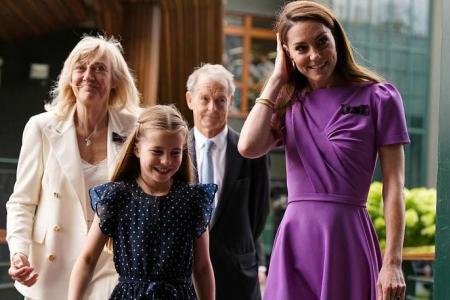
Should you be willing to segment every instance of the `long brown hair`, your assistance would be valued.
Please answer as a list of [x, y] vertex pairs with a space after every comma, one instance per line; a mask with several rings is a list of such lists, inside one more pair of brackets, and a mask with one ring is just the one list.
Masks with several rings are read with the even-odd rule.
[[[311, 1], [294, 1], [285, 5], [278, 15], [275, 29], [279, 36], [282, 44], [287, 44], [287, 33], [296, 23], [304, 21], [313, 21], [321, 23], [330, 29], [332, 33], [336, 43], [337, 60], [336, 67], [334, 72], [338, 74], [345, 84], [357, 83], [374, 82], [374, 83], [384, 81], [382, 77], [374, 72], [358, 64], [355, 60], [351, 44], [341, 24], [337, 19], [335, 15], [328, 7]], [[293, 70], [288, 81], [283, 87], [281, 92], [277, 99], [276, 112], [282, 124], [286, 108], [290, 106], [295, 96], [305, 88], [308, 84], [307, 78], [297, 70]]]
[[123, 146], [121, 151], [118, 156], [118, 162], [114, 171], [111, 181], [135, 180], [140, 174], [140, 168], [139, 159], [135, 156], [134, 151], [135, 146], [148, 130], [164, 130], [176, 133], [180, 132], [184, 135], [185, 139], [182, 156], [181, 166], [174, 176], [174, 178], [188, 183], [192, 183], [194, 178], [193, 167], [189, 154], [187, 139], [188, 131], [188, 126], [181, 114], [173, 105], [157, 105], [144, 109], [138, 119], [137, 124], [134, 130], [128, 137]]

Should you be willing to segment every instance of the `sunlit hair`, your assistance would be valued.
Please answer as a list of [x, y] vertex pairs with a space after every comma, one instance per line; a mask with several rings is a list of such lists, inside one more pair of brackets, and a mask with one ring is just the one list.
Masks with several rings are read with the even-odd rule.
[[210, 80], [219, 82], [224, 83], [224, 87], [226, 87], [228, 95], [233, 95], [235, 91], [234, 75], [223, 66], [219, 64], [203, 64], [198, 68], [193, 71], [188, 78], [186, 85], [187, 91], [194, 93], [194, 90], [198, 81], [201, 76], [205, 76]]
[[148, 108], [144, 109], [138, 119], [136, 127], [128, 137], [123, 146], [118, 156], [118, 162], [115, 170], [113, 174], [112, 181], [132, 180], [136, 178], [140, 175], [140, 169], [139, 158], [135, 157], [134, 150], [137, 144], [145, 135], [148, 131], [155, 130], [161, 130], [173, 133], [182, 133], [185, 139], [183, 149], [181, 166], [174, 176], [174, 178], [188, 183], [192, 183], [194, 178], [193, 173], [193, 169], [189, 153], [187, 140], [188, 132], [188, 126], [181, 114], [173, 105], [156, 105]]
[[[293, 1], [284, 6], [278, 15], [275, 29], [279, 36], [282, 44], [288, 45], [287, 36], [288, 32], [296, 23], [304, 21], [313, 21], [318, 22], [329, 28], [332, 33], [336, 43], [337, 60], [335, 72], [346, 84], [372, 82], [374, 83], [384, 81], [382, 77], [377, 74], [358, 64], [355, 60], [351, 44], [341, 24], [337, 19], [333, 12], [326, 6], [310, 1]], [[297, 70], [293, 70], [287, 83], [283, 88], [277, 100], [277, 111], [279, 115], [283, 116], [286, 109], [291, 103], [296, 94], [302, 91], [308, 84], [307, 78]], [[287, 63], [288, 67], [292, 68], [291, 64]]]
[[112, 37], [108, 38], [100, 35], [98, 36], [84, 36], [73, 49], [65, 61], [57, 82], [50, 94], [52, 100], [45, 107], [47, 111], [52, 111], [61, 118], [65, 118], [75, 103], [76, 98], [71, 85], [72, 73], [78, 63], [83, 62], [91, 62], [103, 57], [111, 62], [112, 82], [112, 87], [108, 101], [108, 107], [118, 109], [127, 109], [132, 112], [136, 112], [139, 104], [139, 93], [136, 87], [134, 79], [123, 56], [123, 49], [120, 43]]

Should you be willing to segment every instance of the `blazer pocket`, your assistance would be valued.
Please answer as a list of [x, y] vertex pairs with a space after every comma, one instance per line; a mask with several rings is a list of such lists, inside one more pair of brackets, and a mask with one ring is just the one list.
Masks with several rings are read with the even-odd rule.
[[32, 237], [33, 241], [39, 244], [43, 244], [46, 234], [47, 230], [46, 226], [40, 226], [36, 224], [34, 225]]
[[252, 251], [252, 252], [241, 254], [237, 256], [239, 265], [242, 270], [256, 268], [257, 264], [256, 255], [255, 251]]

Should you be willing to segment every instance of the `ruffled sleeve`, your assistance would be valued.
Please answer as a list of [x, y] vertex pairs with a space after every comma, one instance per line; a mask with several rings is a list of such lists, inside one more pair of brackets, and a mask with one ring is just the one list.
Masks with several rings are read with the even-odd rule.
[[91, 188], [89, 192], [91, 200], [91, 206], [94, 211], [98, 216], [100, 220], [100, 228], [104, 234], [113, 237], [116, 229], [117, 219], [117, 213], [119, 210], [120, 203], [122, 203], [123, 196], [123, 187], [121, 183], [114, 182], [110, 182]]
[[374, 113], [376, 132], [376, 143], [377, 149], [383, 146], [397, 144], [406, 144], [410, 143], [409, 134], [408, 136], [407, 126], [404, 108], [401, 96], [398, 90], [392, 85], [388, 83], [382, 83], [374, 85], [374, 90], [372, 94]]
[[201, 236], [205, 231], [210, 222], [215, 194], [217, 191], [217, 184], [199, 184], [197, 185], [193, 185], [194, 195], [193, 203], [194, 209], [193, 208], [194, 216], [194, 233], [197, 238]]

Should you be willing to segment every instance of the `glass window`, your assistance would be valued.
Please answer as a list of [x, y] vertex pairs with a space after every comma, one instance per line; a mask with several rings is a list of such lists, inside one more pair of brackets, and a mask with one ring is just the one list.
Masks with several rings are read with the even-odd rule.
[[274, 28], [274, 22], [271, 20], [267, 18], [259, 17], [253, 17], [252, 20], [252, 27], [257, 28], [261, 28], [271, 30]]
[[233, 28], [225, 25], [224, 30], [225, 33], [223, 62], [224, 66], [234, 74], [236, 86], [239, 88], [236, 92], [232, 111], [231, 115], [235, 117], [245, 117], [253, 105], [256, 98], [259, 94], [262, 87], [265, 81], [272, 72], [276, 55], [276, 38], [275, 34], [272, 30], [273, 22], [272, 18], [257, 17], [249, 15], [242, 16], [244, 26], [237, 28]]
[[234, 99], [231, 112], [235, 114], [239, 113], [240, 112], [241, 98], [241, 90], [238, 88], [236, 88], [234, 96]]
[[239, 27], [243, 26], [243, 17], [241, 16], [236, 15], [232, 15], [227, 14], [224, 18], [224, 25], [227, 26], [234, 26]]
[[249, 70], [250, 75], [249, 79], [251, 83], [260, 85], [264, 84], [265, 80], [269, 77], [273, 70], [276, 54], [276, 43], [274, 40], [260, 39], [254, 38], [251, 42], [251, 52], [250, 50], [251, 60]]
[[242, 44], [242, 37], [238, 36], [226, 35], [225, 38], [225, 47], [223, 57], [223, 63], [226, 68], [235, 75], [235, 80], [240, 81], [242, 77], [243, 57], [242, 58], [243, 52], [242, 54], [243, 49]]

